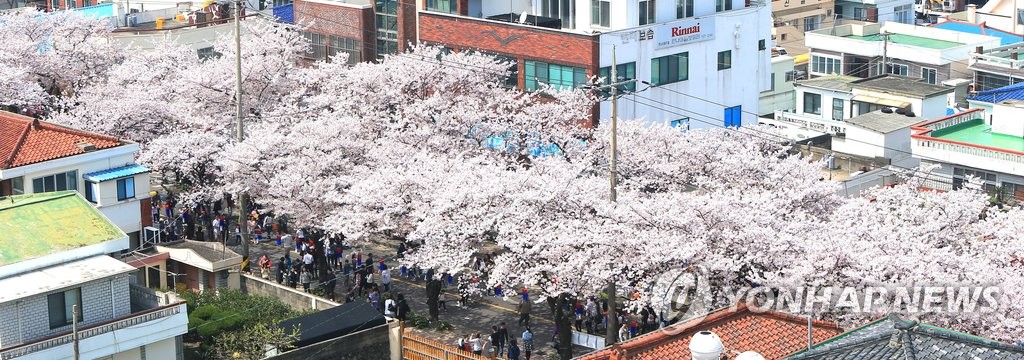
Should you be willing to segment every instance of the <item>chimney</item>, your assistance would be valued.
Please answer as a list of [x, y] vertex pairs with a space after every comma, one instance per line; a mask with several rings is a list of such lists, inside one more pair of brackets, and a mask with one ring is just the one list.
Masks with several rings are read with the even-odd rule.
[[83, 150], [83, 151], [88, 152], [94, 151], [97, 149], [95, 145], [85, 141], [81, 141], [75, 144]]
[[982, 54], [984, 49], [983, 46], [976, 46], [976, 53], [978, 54]]
[[977, 24], [977, 5], [975, 4], [968, 4], [967, 7], [967, 21], [973, 24]]
[[1018, 60], [1018, 52], [1011, 52], [1010, 54], [1010, 58], [1013, 60]]
[[709, 331], [700, 331], [692, 337], [689, 346], [691, 353], [691, 358], [694, 360], [719, 360], [724, 350], [724, 346], [719, 336]]

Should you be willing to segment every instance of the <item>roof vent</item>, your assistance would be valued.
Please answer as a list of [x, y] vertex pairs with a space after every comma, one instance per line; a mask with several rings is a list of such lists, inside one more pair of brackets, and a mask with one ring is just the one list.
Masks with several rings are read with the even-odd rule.
[[97, 150], [96, 146], [93, 144], [85, 141], [81, 141], [75, 144], [85, 152], [89, 152]]
[[760, 354], [756, 352], [752, 351], [746, 351], [742, 353], [741, 353], [734, 358], [736, 360], [765, 360], [765, 358]]
[[916, 116], [914, 112], [910, 111], [905, 111], [907, 112], [903, 115], [906, 115], [908, 117], [914, 117]]
[[719, 360], [721, 355], [724, 350], [724, 346], [719, 336], [709, 331], [700, 331], [692, 337], [689, 346], [692, 359], [697, 360]]
[[893, 111], [892, 109], [888, 107], [885, 107], [880, 110], [883, 113], [889, 114], [893, 113]]
[[896, 108], [895, 111], [895, 113], [900, 114], [905, 114], [907, 110], [904, 108]]

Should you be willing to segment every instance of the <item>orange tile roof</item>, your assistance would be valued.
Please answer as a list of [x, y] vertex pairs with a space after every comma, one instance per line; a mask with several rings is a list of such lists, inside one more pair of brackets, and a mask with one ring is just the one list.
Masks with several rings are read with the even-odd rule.
[[106, 149], [126, 144], [114, 137], [87, 132], [37, 120], [32, 118], [0, 110], [0, 169], [6, 169], [74, 155], [86, 153], [78, 143], [86, 142], [94, 145], [96, 149]]
[[[807, 348], [807, 318], [773, 311], [751, 312], [743, 302], [737, 307], [720, 310], [710, 314], [705, 319], [696, 319], [658, 330], [581, 357], [578, 360], [690, 360], [689, 341], [699, 331], [708, 330], [718, 335], [723, 343], [729, 359], [745, 351], [756, 351], [767, 359], [780, 359], [786, 356]], [[817, 344], [842, 333], [842, 329], [836, 323], [814, 320], [812, 332], [813, 343]]]

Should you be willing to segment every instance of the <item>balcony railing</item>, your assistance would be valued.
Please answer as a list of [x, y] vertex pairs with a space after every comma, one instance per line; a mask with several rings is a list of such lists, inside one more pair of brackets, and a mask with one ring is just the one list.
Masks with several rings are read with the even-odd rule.
[[[1024, 47], [1018, 44], [1013, 44], [986, 50], [982, 53], [971, 53], [972, 63], [981, 62], [987, 65], [1002, 67], [1009, 69], [1024, 69]], [[1019, 59], [1013, 59], [1011, 54], [1018, 53]]]
[[823, 133], [835, 134], [838, 133], [845, 133], [847, 124], [844, 122], [820, 118], [816, 116], [806, 115], [783, 111], [776, 111], [775, 116], [776, 121], [792, 124], [806, 129]]
[[1010, 150], [940, 138], [931, 136], [932, 131], [946, 128], [981, 118], [985, 115], [983, 109], [974, 109], [961, 113], [939, 119], [918, 124], [911, 127], [912, 135], [912, 146], [914, 154], [923, 157], [933, 158], [935, 151], [950, 152], [963, 155], [974, 156], [1008, 162], [1006, 171], [1010, 172], [1024, 164], [1024, 152]]
[[[185, 312], [185, 303], [177, 303], [133, 314], [126, 317], [84, 327], [78, 330], [79, 341], [98, 335], [134, 326]], [[8, 348], [0, 349], [0, 359], [7, 360], [30, 354], [35, 352], [69, 344], [73, 341], [71, 331], [27, 343], [12, 346]]]

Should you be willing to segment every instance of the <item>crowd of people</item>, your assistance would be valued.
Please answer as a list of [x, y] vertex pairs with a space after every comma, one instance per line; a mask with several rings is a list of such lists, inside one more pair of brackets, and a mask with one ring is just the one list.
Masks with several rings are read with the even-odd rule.
[[465, 351], [478, 355], [492, 355], [496, 357], [504, 356], [511, 360], [519, 360], [521, 357], [526, 360], [530, 360], [534, 349], [534, 338], [532, 330], [527, 326], [519, 338], [522, 342], [521, 348], [515, 334], [511, 334], [505, 322], [502, 322], [497, 325], [492, 326], [490, 334], [485, 339], [480, 332], [467, 334], [459, 338], [456, 343], [457, 347]]

